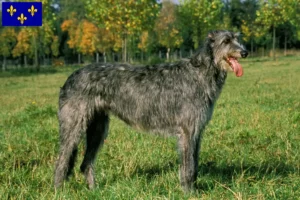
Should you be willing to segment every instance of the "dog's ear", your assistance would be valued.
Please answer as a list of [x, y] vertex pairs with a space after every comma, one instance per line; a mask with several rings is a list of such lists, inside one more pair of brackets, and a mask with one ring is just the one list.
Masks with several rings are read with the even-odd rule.
[[207, 35], [208, 38], [213, 38], [213, 33], [212, 32], [208, 33], [208, 37]]
[[211, 31], [210, 33], [209, 31], [207, 38], [212, 42], [216, 41], [215, 40], [215, 35], [213, 31]]
[[234, 32], [234, 37], [237, 38], [238, 38], [242, 35], [241, 34], [240, 32], [236, 32], [235, 34]]

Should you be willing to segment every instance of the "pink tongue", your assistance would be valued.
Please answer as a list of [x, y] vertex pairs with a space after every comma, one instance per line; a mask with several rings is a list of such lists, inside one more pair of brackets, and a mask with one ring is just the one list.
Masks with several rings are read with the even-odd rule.
[[243, 71], [242, 66], [238, 63], [237, 59], [231, 57], [230, 56], [229, 61], [231, 63], [231, 67], [232, 66], [235, 73], [237, 77], [239, 77], [243, 75]]

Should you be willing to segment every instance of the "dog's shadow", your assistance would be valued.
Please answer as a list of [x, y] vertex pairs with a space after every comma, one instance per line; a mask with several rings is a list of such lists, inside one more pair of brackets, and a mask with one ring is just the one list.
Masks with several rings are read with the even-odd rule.
[[232, 184], [235, 180], [242, 179], [247, 182], [258, 182], [269, 177], [272, 178], [276, 177], [279, 178], [284, 176], [288, 176], [290, 174], [297, 173], [297, 169], [295, 167], [286, 164], [282, 162], [269, 161], [267, 162], [261, 163], [257, 165], [253, 164], [232, 165], [218, 164], [215, 162], [209, 162], [200, 164], [199, 169], [199, 173], [197, 178], [197, 182], [196, 186], [198, 190], [206, 190], [214, 188], [217, 184], [222, 185]]
[[133, 176], [137, 175], [138, 176], [142, 176], [146, 177], [146, 179], [150, 181], [156, 177], [157, 176], [162, 175], [165, 171], [166, 173], [172, 170], [176, 165], [177, 164], [173, 161], [168, 161], [170, 162], [166, 162], [163, 166], [156, 165], [152, 166], [148, 166], [147, 168], [143, 168], [138, 166], [135, 171], [132, 175]]
[[[282, 162], [269, 161], [258, 165], [249, 165], [245, 164], [241, 165], [231, 165], [219, 164], [216, 162], [211, 162], [199, 163], [198, 174], [196, 185], [196, 189], [205, 191], [213, 189], [217, 185], [224, 185], [231, 184], [235, 179], [239, 179], [243, 176], [249, 182], [258, 182], [264, 179], [268, 176], [272, 178], [276, 177], [279, 178], [284, 176], [288, 176], [289, 174], [298, 173], [297, 169], [295, 167], [286, 164]], [[131, 175], [145, 176], [150, 181], [156, 177], [174, 169], [178, 163], [173, 162], [169, 161], [165, 165], [161, 166], [149, 166], [149, 168], [137, 168], [135, 172]]]

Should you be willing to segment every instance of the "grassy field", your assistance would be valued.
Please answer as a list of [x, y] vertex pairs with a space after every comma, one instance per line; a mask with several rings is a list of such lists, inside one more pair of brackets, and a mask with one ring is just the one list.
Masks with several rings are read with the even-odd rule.
[[[151, 135], [139, 133], [113, 117], [108, 137], [102, 150], [98, 155], [96, 166], [97, 188], [92, 191], [88, 190], [83, 177], [79, 172], [79, 162], [77, 163], [74, 176], [59, 191], [55, 191], [53, 187], [53, 171], [58, 149], [58, 124], [56, 115], [59, 89], [68, 76], [76, 68], [58, 69], [51, 68], [45, 69], [39, 74], [33, 74], [23, 71], [0, 72], [0, 199], [146, 199], [296, 199], [300, 199], [300, 57], [280, 58], [277, 62], [265, 60], [249, 59], [243, 63], [244, 73], [243, 78], [236, 78], [233, 74], [229, 75], [226, 85], [217, 103], [213, 117], [204, 135], [200, 158], [199, 175], [197, 180], [198, 190], [195, 194], [184, 195], [180, 187], [178, 175], [178, 161], [176, 149], [176, 141], [173, 137], [167, 139]], [[82, 161], [83, 146], [81, 144], [79, 160]]]

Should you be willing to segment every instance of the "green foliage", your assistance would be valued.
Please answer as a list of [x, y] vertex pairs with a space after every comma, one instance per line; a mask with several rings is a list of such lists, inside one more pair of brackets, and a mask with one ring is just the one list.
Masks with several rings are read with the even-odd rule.
[[18, 29], [16, 38], [17, 38], [16, 45], [13, 46], [11, 52], [14, 57], [19, 57], [23, 55], [25, 56], [34, 57], [35, 65], [39, 71], [38, 57], [40, 56], [53, 54], [57, 54], [57, 52], [51, 52], [51, 47], [54, 42], [59, 42], [52, 40], [55, 38], [54, 33], [54, 24], [56, 20], [56, 16], [52, 11], [51, 5], [52, 1], [46, 0], [42, 0], [43, 8], [42, 14], [43, 18], [43, 26], [39, 27], [22, 27]]
[[17, 43], [12, 51], [13, 56], [16, 57], [21, 56], [23, 54], [27, 55], [31, 55], [32, 56], [33, 54], [31, 46], [31, 36], [28, 28], [24, 27], [23, 29], [22, 27], [18, 33], [17, 38]]
[[98, 24], [102, 27], [116, 32], [114, 33], [121, 34], [123, 38], [126, 35], [130, 35], [137, 32], [140, 32], [150, 27], [154, 20], [158, 10], [158, 3], [154, 0], [130, 0], [126, 1], [120, 0], [110, 0], [106, 1], [98, 0], [86, 0], [87, 17]]
[[59, 40], [58, 36], [52, 36], [51, 51], [53, 56], [57, 57], [59, 54]]
[[272, 28], [273, 32], [273, 55], [274, 61], [276, 58], [275, 54], [276, 42], [276, 29], [279, 25], [283, 24], [289, 20], [291, 16], [291, 15], [284, 10], [286, 9], [288, 10], [294, 5], [286, 1], [278, 0], [271, 0], [269, 1], [261, 1], [260, 9], [256, 13], [257, 16], [256, 21], [257, 23], [262, 25], [264, 28], [263, 32], [265, 32], [270, 28]]
[[283, 8], [281, 4], [279, 3], [282, 1], [275, 0], [271, 0], [269, 1], [261, 1], [261, 3], [260, 10], [259, 10], [256, 12], [257, 16], [257, 22], [258, 22], [266, 26], [267, 28], [273, 26], [277, 27], [279, 25], [283, 23], [287, 19], [287, 15], [284, 15]]
[[155, 27], [155, 31], [158, 37], [159, 43], [163, 46], [169, 49], [172, 48], [179, 47], [183, 41], [179, 30], [176, 13], [176, 5], [172, 2], [169, 0], [165, 0], [164, 2], [163, 0], [162, 8], [156, 20]]
[[154, 57], [151, 57], [148, 63], [150, 64], [148, 65], [153, 65], [162, 63], [165, 61], [163, 59], [157, 56], [152, 56]]
[[192, 31], [192, 39], [194, 43], [194, 48], [197, 48], [201, 40], [202, 41], [207, 35], [208, 31], [213, 29], [219, 25], [216, 26], [220, 19], [221, 10], [223, 6], [222, 1], [220, 0], [200, 0], [202, 1], [194, 0], [180, 0], [181, 4], [180, 8], [179, 6], [180, 11], [185, 18], [188, 24], [187, 24]]
[[[208, 31], [218, 29], [227, 29], [242, 32], [244, 44], [253, 52], [262, 47], [269, 49], [271, 45], [270, 34], [273, 34], [273, 53], [277, 47], [286, 48], [294, 47], [299, 48], [300, 30], [299, 20], [300, 16], [300, 0], [272, 0], [268, 1], [260, 0], [233, 0], [229, 1], [215, 0], [181, 0], [176, 4], [169, 0], [158, 1], [154, 0], [110, 0], [106, 1], [100, 0], [77, 1], [63, 0], [42, 0], [43, 6], [43, 27], [29, 27], [8, 29], [0, 26], [1, 42], [0, 53], [3, 57], [4, 66], [7, 58], [9, 63], [11, 58], [24, 56], [24, 61], [28, 58], [30, 64], [33, 57], [36, 62], [41, 58], [61, 55], [60, 56], [73, 60], [77, 53], [93, 57], [96, 53], [101, 56], [105, 55], [109, 58], [111, 53], [118, 54], [122, 51], [123, 62], [131, 59], [125, 59], [128, 55], [134, 57], [144, 57], [140, 55], [156, 54], [160, 51], [167, 49], [167, 56], [174, 47], [186, 52], [198, 47], [207, 35]], [[7, 34], [7, 30], [12, 30], [16, 33]]]
[[214, 114], [203, 136], [203, 140], [200, 156], [199, 175], [197, 179], [198, 190], [193, 194], [184, 194], [180, 187], [178, 176], [178, 159], [176, 149], [176, 141], [172, 138], [165, 138], [137, 132], [112, 116], [108, 136], [95, 164], [97, 183], [95, 190], [88, 190], [83, 175], [78, 171], [84, 149], [82, 144], [79, 149], [79, 158], [73, 174], [60, 190], [55, 191], [53, 185], [53, 173], [55, 162], [57, 158], [59, 139], [57, 115], [56, 117], [59, 88], [75, 68], [59, 68], [56, 73], [44, 72], [49, 68], [42, 68], [39, 74], [16, 74], [12, 72], [1, 73], [0, 83], [1, 103], [0, 118], [0, 199], [205, 199], [297, 199], [300, 195], [299, 185], [300, 159], [299, 124], [300, 116], [299, 89], [300, 91], [299, 68], [300, 62], [299, 57], [280, 58], [277, 62], [265, 60], [250, 59], [242, 63], [245, 72], [243, 78], [236, 78], [233, 74], [229, 74], [226, 84], [215, 108]]
[[281, 0], [272, 0], [268, 1], [261, 1], [260, 5], [260, 9], [256, 12], [257, 17], [256, 21], [261, 24], [269, 28], [273, 26], [275, 27], [288, 21], [289, 21], [297, 26], [298, 26], [298, 23], [296, 23], [297, 19], [297, 17], [299, 17], [300, 6], [300, 2], [297, 0], [289, 0], [285, 1]]
[[6, 27], [2, 29], [0, 33], [0, 55], [6, 57], [10, 56], [13, 48], [16, 44], [17, 40], [17, 35], [14, 29], [10, 27]]
[[[58, 4], [60, 8], [60, 10], [58, 13], [58, 15], [61, 20], [62, 21], [68, 19], [73, 19], [74, 17], [79, 21], [85, 18], [86, 13], [85, 6], [85, 0], [78, 0], [74, 1], [66, 0], [54, 0], [53, 4], [54, 3]], [[76, 16], [73, 16], [72, 13], [76, 13]]]
[[87, 18], [96, 24], [98, 24], [100, 28], [104, 28], [112, 33], [106, 35], [102, 35], [106, 41], [111, 40], [111, 34], [116, 35], [114, 39], [116, 43], [120, 43], [120, 38], [122, 42], [123, 61], [126, 62], [127, 52], [127, 40], [129, 36], [140, 33], [144, 30], [149, 29], [153, 23], [158, 10], [158, 5], [156, 0], [130, 0], [126, 1], [122, 0], [109, 0], [105, 1], [101, 0], [88, 0], [86, 2]]
[[145, 52], [146, 51], [149, 44], [149, 33], [148, 31], [144, 31], [140, 36], [140, 43], [138, 44], [138, 48]]

